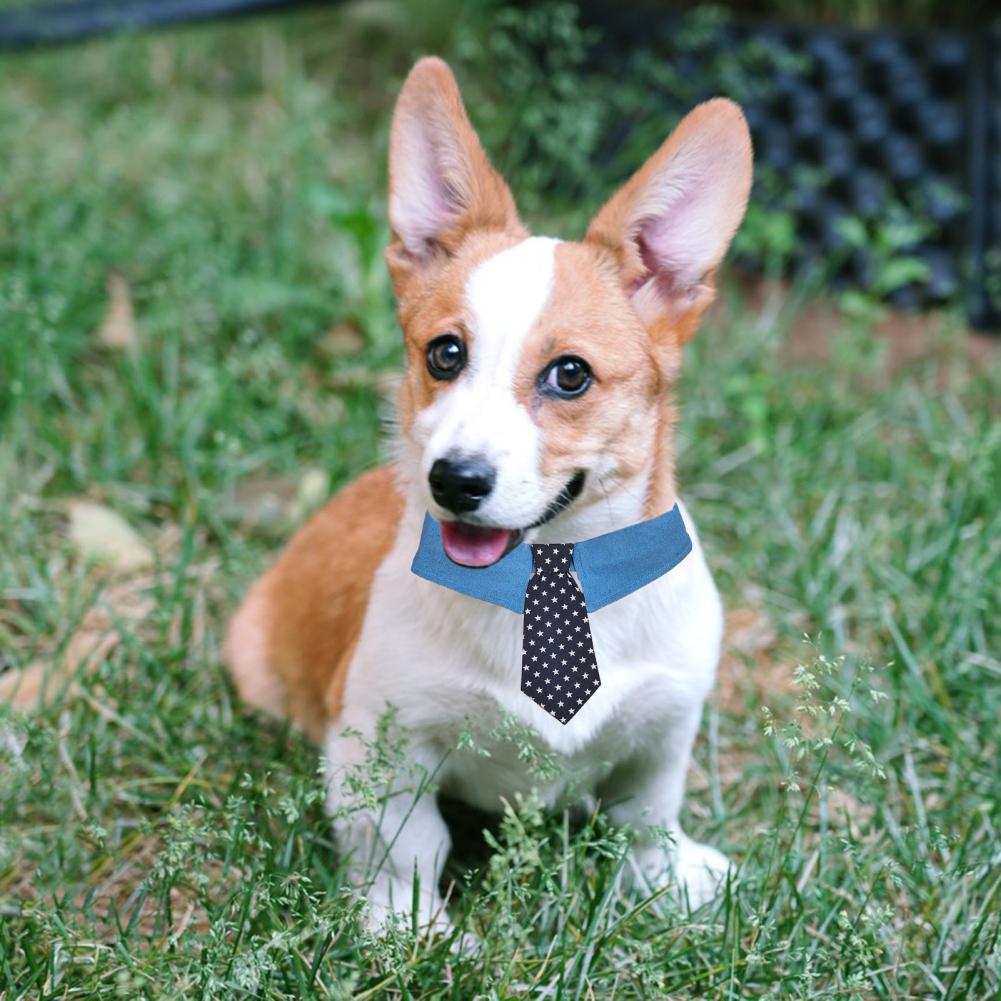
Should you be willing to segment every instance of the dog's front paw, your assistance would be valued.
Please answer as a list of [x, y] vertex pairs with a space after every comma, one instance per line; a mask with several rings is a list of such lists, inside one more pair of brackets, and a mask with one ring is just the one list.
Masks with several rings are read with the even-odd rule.
[[635, 862], [643, 877], [652, 888], [661, 885], [666, 881], [672, 883], [679, 901], [693, 911], [712, 900], [717, 894], [733, 867], [726, 856], [711, 846], [695, 842], [679, 831], [673, 835], [672, 844], [668, 847], [650, 844], [634, 849]]
[[674, 872], [679, 894], [693, 911], [712, 900], [718, 893], [733, 869], [733, 865], [725, 855], [711, 846], [699, 843], [682, 836], [677, 849]]
[[421, 890], [415, 900], [413, 884], [380, 876], [366, 890], [359, 891], [359, 895], [364, 901], [362, 913], [366, 928], [372, 935], [383, 935], [392, 928], [411, 929], [414, 925], [414, 907], [417, 907], [416, 926], [420, 934], [431, 936], [438, 934], [449, 935], [453, 929], [446, 911], [444, 899], [436, 892], [432, 893]]

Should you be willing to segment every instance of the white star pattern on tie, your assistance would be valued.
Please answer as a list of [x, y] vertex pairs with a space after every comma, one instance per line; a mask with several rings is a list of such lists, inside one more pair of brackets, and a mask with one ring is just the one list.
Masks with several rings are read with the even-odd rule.
[[[526, 596], [526, 607], [532, 606], [534, 614], [523, 616], [522, 691], [560, 723], [568, 723], [600, 685], [584, 596], [570, 572], [572, 566], [573, 544], [555, 543], [531, 545], [534, 568]], [[568, 648], [561, 638], [573, 618], [584, 623], [573, 628], [583, 636]], [[573, 672], [574, 683], [571, 687], [569, 672]], [[530, 649], [538, 648], [538, 656]], [[542, 613], [537, 610], [541, 600]]]

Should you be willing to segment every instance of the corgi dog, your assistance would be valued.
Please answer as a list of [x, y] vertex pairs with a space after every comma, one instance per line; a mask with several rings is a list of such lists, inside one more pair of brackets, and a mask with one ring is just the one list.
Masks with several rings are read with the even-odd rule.
[[[696, 107], [629, 181], [600, 209], [579, 242], [529, 235], [506, 185], [481, 148], [448, 65], [427, 57], [413, 67], [396, 102], [390, 140], [388, 213], [392, 236], [386, 252], [407, 352], [391, 464], [368, 472], [346, 487], [306, 524], [252, 588], [228, 626], [224, 658], [241, 696], [254, 706], [291, 720], [323, 750], [330, 813], [339, 845], [375, 928], [418, 909], [421, 926], [449, 927], [439, 883], [451, 843], [434, 792], [495, 812], [532, 789], [554, 807], [572, 797], [600, 803], [612, 822], [631, 829], [633, 870], [650, 882], [671, 881], [692, 907], [709, 900], [730, 867], [725, 855], [686, 836], [679, 825], [685, 777], [705, 698], [713, 685], [723, 629], [721, 603], [688, 511], [678, 502], [674, 474], [672, 393], [683, 349], [714, 296], [714, 275], [745, 213], [752, 177], [751, 137], [739, 106], [719, 98]], [[694, 548], [673, 570], [589, 616], [602, 687], [566, 726], [520, 691], [522, 617], [506, 609], [423, 579], [410, 571], [427, 513], [440, 524], [441, 543], [451, 561], [488, 567], [520, 542], [580, 542], [654, 518], [677, 503]], [[388, 728], [405, 747], [407, 778], [372, 764], [371, 743]], [[561, 778], [540, 778], [504, 731], [512, 720], [558, 768]], [[367, 772], [386, 794], [375, 805], [353, 803], [351, 777]]]

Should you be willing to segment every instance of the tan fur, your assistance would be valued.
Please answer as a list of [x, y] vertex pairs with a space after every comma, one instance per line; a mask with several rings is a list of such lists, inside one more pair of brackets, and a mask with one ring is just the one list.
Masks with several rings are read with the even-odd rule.
[[[515, 386], [516, 395], [544, 431], [543, 471], [565, 481], [597, 454], [615, 457], [615, 472], [603, 486], [608, 491], [634, 476], [648, 464], [650, 415], [665, 390], [647, 332], [630, 309], [616, 267], [608, 254], [588, 243], [560, 243], [556, 249], [553, 291], [524, 350]], [[590, 389], [577, 399], [562, 400], [540, 397], [537, 384], [539, 375], [555, 359], [568, 355], [580, 357], [591, 366], [594, 381]]]
[[385, 256], [395, 290], [408, 361], [400, 392], [398, 414], [403, 430], [408, 430], [415, 412], [429, 405], [436, 394], [445, 390], [448, 384], [432, 379], [423, 363], [428, 342], [443, 333], [457, 333], [469, 344], [471, 339], [464, 297], [468, 276], [480, 263], [529, 236], [520, 220], [510, 190], [491, 165], [468, 118], [455, 79], [445, 63], [433, 57], [420, 60], [411, 71], [395, 108], [390, 140], [389, 192], [391, 209], [404, 184], [401, 174], [418, 132], [439, 149], [456, 202], [449, 226], [419, 252], [407, 246], [395, 228]]
[[327, 719], [336, 719], [347, 671], [362, 623], [374, 574], [393, 542], [403, 502], [389, 468], [382, 467], [367, 473], [342, 490], [296, 534], [273, 566], [256, 583], [229, 626], [225, 657], [241, 695], [249, 702], [277, 715], [288, 715], [313, 741], [320, 742]]
[[436, 395], [447, 390], [449, 383], [436, 380], [429, 374], [424, 360], [429, 342], [443, 333], [458, 333], [467, 344], [468, 350], [475, 350], [465, 299], [466, 285], [470, 275], [482, 262], [525, 239], [525, 232], [514, 229], [501, 231], [492, 230], [472, 233], [455, 255], [439, 265], [425, 278], [419, 295], [404, 293], [399, 300], [399, 315], [407, 357], [407, 364], [400, 390], [398, 416], [403, 430], [409, 430], [414, 413], [430, 405]]
[[[636, 237], [646, 217], [658, 175], [668, 171], [683, 146], [693, 140], [717, 146], [721, 165], [741, 193], [729, 208], [728, 218], [721, 220], [719, 255], [723, 255], [746, 209], [752, 179], [750, 138], [741, 108], [726, 99], [714, 99], [699, 106], [689, 113], [653, 156], [605, 204], [588, 227], [585, 242], [596, 254], [610, 258], [621, 288], [631, 294], [650, 276]], [[715, 272], [718, 259], [694, 287], [674, 289], [666, 301], [660, 297], [654, 309], [637, 308], [657, 361], [662, 391], [657, 411], [654, 449], [655, 465], [646, 500], [646, 516], [653, 517], [672, 506], [675, 498], [673, 436], [677, 410], [669, 393], [680, 368], [682, 346], [693, 337], [703, 314], [715, 297]]]

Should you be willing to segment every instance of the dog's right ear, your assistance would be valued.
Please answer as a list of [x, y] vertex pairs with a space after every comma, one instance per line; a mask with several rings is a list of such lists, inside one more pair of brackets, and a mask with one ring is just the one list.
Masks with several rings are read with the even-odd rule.
[[512, 229], [521, 227], [512, 195], [499, 174], [492, 167], [467, 116], [455, 78], [445, 62], [429, 56], [416, 63], [407, 78], [395, 106], [390, 139], [388, 212], [393, 238], [385, 254], [398, 296], [411, 279], [453, 252], [472, 229]]

